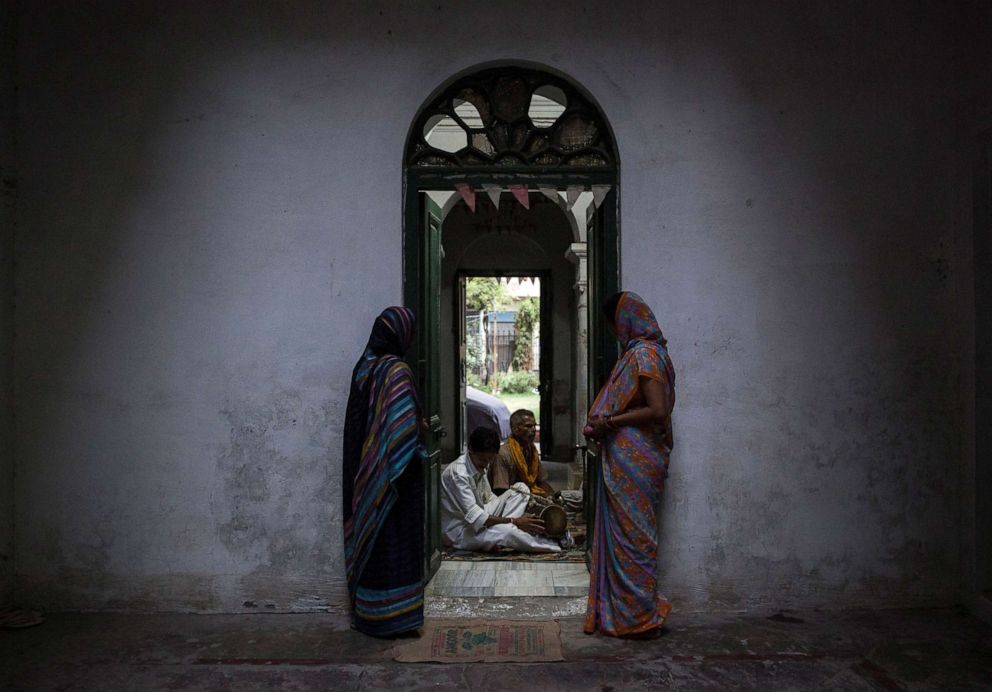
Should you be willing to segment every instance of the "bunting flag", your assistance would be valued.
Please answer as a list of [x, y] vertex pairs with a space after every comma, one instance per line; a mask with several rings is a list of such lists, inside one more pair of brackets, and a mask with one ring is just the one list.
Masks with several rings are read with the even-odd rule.
[[470, 210], [474, 213], [476, 208], [476, 199], [474, 190], [466, 183], [455, 183], [454, 185], [459, 194], [466, 203]]
[[557, 204], [559, 203], [559, 198], [557, 189], [552, 187], [542, 187], [538, 188], [539, 192]]
[[482, 187], [490, 199], [497, 210], [499, 209], [499, 203], [502, 191], [502, 187], [500, 185], [490, 184], [483, 184]]
[[574, 205], [583, 191], [583, 187], [572, 185], [567, 187], [566, 194], [567, 206], [570, 210]]
[[524, 185], [510, 185], [509, 188], [511, 192], [520, 204], [526, 209], [530, 209], [529, 195], [528, 188]]
[[596, 208], [599, 207], [612, 187], [609, 185], [592, 185], [593, 203]]
[[451, 207], [446, 204], [452, 196], [457, 193], [450, 191], [431, 190], [426, 192], [426, 194], [442, 211], [442, 216], [446, 216], [450, 211]]

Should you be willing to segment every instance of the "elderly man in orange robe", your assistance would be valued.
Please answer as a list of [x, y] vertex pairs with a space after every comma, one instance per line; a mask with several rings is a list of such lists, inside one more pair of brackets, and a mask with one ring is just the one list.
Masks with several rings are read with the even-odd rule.
[[495, 495], [500, 495], [516, 483], [522, 482], [528, 486], [530, 493], [551, 499], [555, 491], [547, 481], [548, 475], [541, 463], [538, 450], [534, 442], [536, 431], [536, 422], [533, 412], [525, 409], [519, 409], [511, 414], [510, 421], [511, 435], [500, 448], [497, 459], [489, 466], [488, 473], [489, 482]]

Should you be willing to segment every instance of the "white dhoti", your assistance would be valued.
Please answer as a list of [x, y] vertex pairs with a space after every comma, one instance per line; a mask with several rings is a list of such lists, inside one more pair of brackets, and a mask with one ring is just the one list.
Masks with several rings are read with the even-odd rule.
[[[560, 552], [561, 548], [557, 542], [550, 539], [533, 535], [514, 525], [508, 523], [490, 526], [477, 531], [468, 525], [464, 525], [460, 536], [451, 536], [454, 547], [464, 550], [487, 551], [502, 547], [529, 552]], [[501, 495], [493, 498], [485, 504], [485, 510], [489, 515], [507, 518], [516, 518], [524, 515], [530, 498], [525, 493], [529, 493], [529, 487], [521, 482], [515, 484]], [[514, 493], [514, 488], [523, 492]]]

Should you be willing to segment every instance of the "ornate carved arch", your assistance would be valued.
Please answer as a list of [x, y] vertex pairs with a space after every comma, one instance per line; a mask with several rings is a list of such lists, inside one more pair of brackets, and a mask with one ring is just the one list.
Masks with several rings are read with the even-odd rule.
[[484, 69], [456, 80], [445, 88], [423, 108], [414, 123], [404, 159], [408, 167], [421, 170], [468, 169], [539, 169], [543, 171], [577, 172], [582, 169], [613, 170], [617, 168], [616, 148], [609, 128], [598, 107], [568, 80], [545, 71], [523, 67], [500, 67]]

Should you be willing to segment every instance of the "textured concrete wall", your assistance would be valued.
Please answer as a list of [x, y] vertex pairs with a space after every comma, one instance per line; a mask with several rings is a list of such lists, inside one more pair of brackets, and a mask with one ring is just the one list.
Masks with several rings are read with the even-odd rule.
[[992, 260], [992, 104], [992, 73], [988, 68], [992, 61], [992, 7], [985, 3], [968, 3], [961, 10], [961, 37], [958, 51], [962, 72], [959, 78], [959, 134], [957, 140], [960, 162], [959, 189], [963, 238], [958, 249], [961, 265], [973, 267], [974, 283], [963, 286], [961, 308], [965, 327], [962, 352], [962, 407], [965, 412], [963, 436], [963, 467], [961, 491], [962, 571], [965, 584], [965, 599], [992, 620], [992, 554], [989, 550], [989, 536], [992, 532], [992, 412], [992, 282], [989, 271]]
[[531, 60], [569, 73], [599, 100], [614, 129], [622, 158], [622, 282], [652, 302], [668, 336], [677, 371], [676, 450], [662, 514], [660, 574], [666, 593], [686, 609], [934, 603], [950, 599], [958, 560], [961, 432], [958, 293], [969, 269], [955, 260], [960, 228], [956, 187], [953, 14], [894, 3], [623, 3], [561, 7], [499, 3], [432, 3], [198, 3], [25, 3], [19, 43], [21, 102], [17, 341], [17, 565], [23, 600], [48, 607], [212, 610], [301, 609], [341, 605], [343, 574], [339, 519], [340, 431], [350, 372], [377, 311], [401, 297], [401, 155], [408, 125], [427, 95], [449, 75], [494, 58]]
[[15, 128], [16, 116], [15, 75], [16, 15], [14, 3], [1, 3], [0, 8], [0, 606], [11, 599], [13, 591], [14, 559], [13, 551], [14, 489], [12, 369], [14, 327], [13, 310], [13, 261], [16, 201]]

